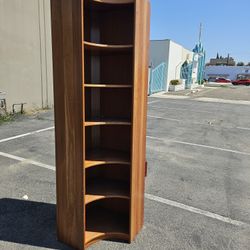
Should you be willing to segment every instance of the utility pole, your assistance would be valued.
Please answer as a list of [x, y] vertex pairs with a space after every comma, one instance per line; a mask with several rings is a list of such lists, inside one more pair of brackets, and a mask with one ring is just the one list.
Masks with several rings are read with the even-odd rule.
[[201, 43], [202, 33], [202, 27], [203, 29], [202, 23], [200, 23], [199, 36], [199, 45]]
[[227, 61], [227, 66], [229, 66], [230, 54], [228, 54]]
[[199, 29], [199, 40], [198, 47], [199, 45], [198, 52], [198, 57], [199, 55], [198, 64], [198, 72], [197, 79], [199, 83], [200, 85], [202, 80], [203, 75], [204, 61], [204, 55], [201, 55], [201, 50], [200, 52], [201, 47], [202, 33], [203, 26], [201, 21]]

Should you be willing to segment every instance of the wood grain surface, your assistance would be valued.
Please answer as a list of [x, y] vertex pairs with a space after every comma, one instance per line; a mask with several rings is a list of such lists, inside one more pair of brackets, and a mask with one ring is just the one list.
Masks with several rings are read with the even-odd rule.
[[83, 249], [84, 212], [83, 187], [83, 130], [82, 126], [83, 122], [82, 117], [83, 117], [82, 102], [83, 98], [82, 91], [82, 71], [83, 67], [82, 60], [82, 31], [81, 12], [82, 6], [81, 1], [71, 0], [51, 0], [52, 27], [53, 51], [54, 92], [55, 114], [56, 148], [56, 166], [57, 188], [57, 234], [59, 240], [77, 249]]
[[131, 213], [130, 236], [130, 240], [134, 240], [135, 237], [142, 228], [144, 220], [144, 197], [145, 175], [146, 149], [146, 128], [147, 106], [148, 75], [148, 66], [149, 36], [150, 4], [148, 0], [136, 0], [135, 40], [134, 45], [135, 50], [134, 55], [134, 72], [133, 105], [133, 116], [132, 125], [133, 129], [132, 136], [132, 157], [131, 180]]

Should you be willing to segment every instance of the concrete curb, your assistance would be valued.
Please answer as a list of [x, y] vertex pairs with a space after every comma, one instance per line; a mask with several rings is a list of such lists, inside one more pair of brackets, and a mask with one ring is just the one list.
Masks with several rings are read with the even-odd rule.
[[250, 105], [250, 101], [238, 100], [230, 100], [215, 98], [200, 97], [198, 98], [191, 99], [194, 100], [204, 102], [214, 102], [218, 103], [233, 104], [248, 105]]
[[245, 105], [250, 105], [250, 101], [240, 100], [231, 100], [215, 98], [200, 97], [186, 96], [171, 95], [167, 94], [168, 95], [163, 94], [159, 95], [160, 94], [156, 94], [149, 97], [159, 98], [168, 99], [183, 99], [195, 101], [202, 102], [208, 102], [221, 103], [228, 104]]

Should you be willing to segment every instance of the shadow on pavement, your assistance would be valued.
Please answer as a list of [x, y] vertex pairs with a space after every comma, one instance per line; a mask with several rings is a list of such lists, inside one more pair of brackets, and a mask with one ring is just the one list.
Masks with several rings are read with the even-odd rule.
[[10, 242], [39, 247], [57, 249], [68, 250], [72, 249], [58, 242], [56, 236], [56, 206], [53, 204], [44, 203], [4, 198], [5, 199], [0, 199], [0, 240], [3, 241]]

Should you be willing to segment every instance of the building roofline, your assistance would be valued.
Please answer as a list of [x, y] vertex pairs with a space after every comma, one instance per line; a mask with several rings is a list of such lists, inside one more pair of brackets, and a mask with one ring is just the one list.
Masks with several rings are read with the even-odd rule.
[[171, 39], [150, 39], [150, 41], [171, 41]]
[[150, 42], [155, 42], [153, 41], [160, 42], [169, 41], [174, 43], [191, 52], [194, 53], [193, 50], [185, 47], [179, 43], [171, 39], [151, 39]]

